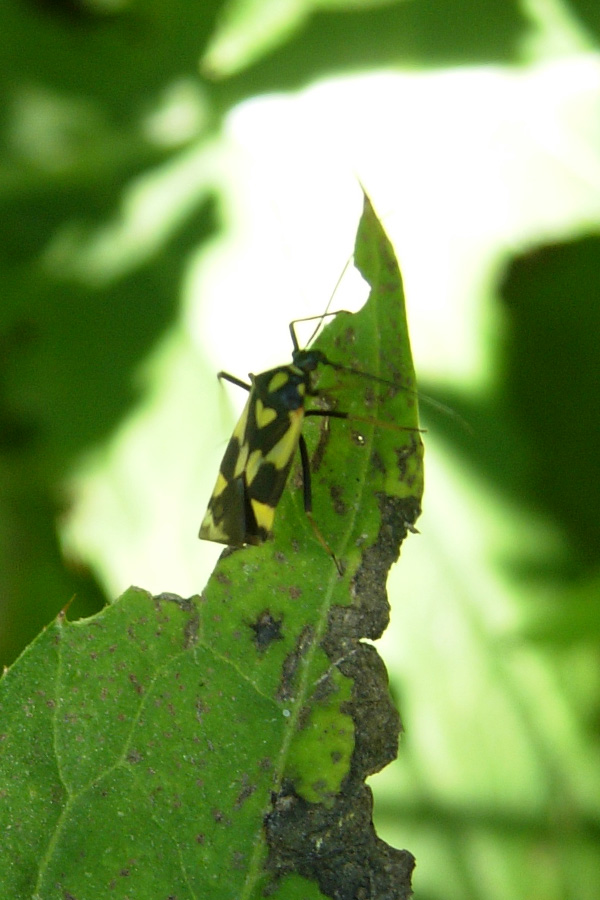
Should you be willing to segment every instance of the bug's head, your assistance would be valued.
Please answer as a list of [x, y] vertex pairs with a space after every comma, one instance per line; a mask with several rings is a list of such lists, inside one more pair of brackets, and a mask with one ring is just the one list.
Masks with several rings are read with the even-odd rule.
[[328, 359], [323, 352], [313, 349], [308, 349], [302, 350], [298, 349], [293, 352], [293, 364], [302, 371], [306, 373], [314, 371], [320, 364], [328, 365], [330, 364]]

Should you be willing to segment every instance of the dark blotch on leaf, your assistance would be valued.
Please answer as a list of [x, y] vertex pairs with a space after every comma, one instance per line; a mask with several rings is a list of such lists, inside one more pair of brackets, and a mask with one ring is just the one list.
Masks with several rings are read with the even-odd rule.
[[370, 462], [373, 469], [378, 472], [385, 475], [386, 473], [386, 468], [384, 463], [380, 455], [377, 451], [372, 452]]
[[254, 633], [254, 643], [260, 653], [265, 652], [273, 642], [283, 640], [281, 628], [283, 619], [275, 619], [267, 608], [259, 614], [255, 622], [251, 622], [249, 626]]
[[378, 838], [372, 824], [372, 793], [365, 784], [358, 784], [338, 796], [332, 808], [310, 803], [295, 795], [289, 786], [285, 786], [275, 799], [272, 812], [267, 815], [265, 824], [269, 847], [267, 866], [276, 879], [294, 871], [308, 879], [315, 880], [323, 894], [336, 900], [407, 900], [411, 895], [410, 879], [415, 860], [408, 851], [394, 849]]
[[332, 484], [330, 488], [330, 494], [334, 510], [339, 516], [346, 516], [348, 513], [348, 509], [346, 503], [342, 500], [343, 490], [341, 486]]
[[416, 441], [414, 440], [406, 446], [396, 450], [396, 458], [398, 470], [398, 477], [401, 482], [405, 484], [408, 488], [412, 487], [413, 481], [413, 477], [409, 477], [407, 464], [413, 455], [416, 449]]
[[354, 603], [345, 607], [333, 606], [330, 612], [328, 633], [323, 647], [332, 658], [333, 648], [349, 638], [359, 639], [365, 637], [375, 641], [381, 636], [389, 621], [389, 608], [386, 589], [387, 575], [391, 566], [398, 558], [400, 545], [407, 533], [415, 530], [413, 525], [420, 513], [420, 504], [413, 498], [400, 499], [379, 493], [378, 498], [381, 515], [381, 525], [376, 542], [364, 552], [361, 564], [354, 577], [351, 589]]

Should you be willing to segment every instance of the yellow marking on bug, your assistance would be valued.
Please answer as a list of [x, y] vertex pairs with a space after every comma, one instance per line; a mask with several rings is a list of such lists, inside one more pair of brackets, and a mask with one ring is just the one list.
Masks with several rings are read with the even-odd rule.
[[240, 446], [238, 458], [237, 459], [233, 477], [236, 478], [240, 477], [246, 468], [249, 454], [249, 447], [247, 443], [245, 443]]
[[229, 537], [229, 536], [224, 529], [222, 524], [216, 522], [210, 510], [208, 510], [202, 522], [200, 530], [200, 536], [204, 539], [222, 543], [226, 543]]
[[273, 531], [272, 530], [275, 512], [275, 508], [267, 504], [252, 499], [251, 504], [258, 526], [264, 528], [268, 535]]
[[219, 471], [213, 493], [213, 496], [218, 497], [223, 491], [227, 486], [228, 482], [221, 472]]
[[283, 469], [288, 465], [294, 454], [298, 445], [304, 417], [304, 409], [302, 408], [288, 412], [290, 424], [289, 427], [277, 444], [275, 444], [264, 458], [264, 462], [271, 463], [278, 469]]
[[271, 407], [265, 406], [261, 400], [257, 397], [255, 409], [255, 417], [258, 428], [263, 428], [267, 426], [276, 419], [278, 414], [276, 410]]
[[264, 462], [265, 458], [261, 450], [257, 448], [248, 456], [247, 463], [245, 467], [246, 473], [246, 483], [250, 486]]
[[[284, 371], [278, 371], [271, 379], [268, 385], [268, 391], [270, 394], [275, 392], [286, 385], [289, 381], [288, 373]], [[303, 388], [303, 385], [298, 385], [298, 389]]]

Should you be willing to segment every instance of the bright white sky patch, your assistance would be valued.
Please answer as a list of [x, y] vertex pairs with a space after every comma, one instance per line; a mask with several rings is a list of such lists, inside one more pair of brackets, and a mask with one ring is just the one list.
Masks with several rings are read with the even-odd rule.
[[[424, 74], [385, 73], [324, 83], [296, 95], [278, 95], [247, 102], [230, 114], [227, 128], [236, 149], [234, 175], [228, 184], [238, 232], [229, 262], [218, 266], [211, 281], [220, 299], [215, 305], [203, 303], [202, 330], [208, 329], [212, 351], [255, 368], [258, 342], [278, 353], [270, 362], [280, 362], [286, 339], [286, 323], [295, 316], [319, 313], [351, 250], [360, 203], [357, 178], [366, 186], [395, 244], [404, 274], [416, 360], [422, 373], [467, 380], [485, 376], [485, 348], [480, 337], [494, 327], [486, 301], [493, 267], [502, 253], [545, 240], [563, 237], [600, 219], [600, 130], [595, 112], [600, 96], [600, 59], [590, 54], [522, 68], [467, 68]], [[225, 326], [233, 303], [239, 318], [238, 341]], [[337, 306], [349, 305], [342, 285]]]

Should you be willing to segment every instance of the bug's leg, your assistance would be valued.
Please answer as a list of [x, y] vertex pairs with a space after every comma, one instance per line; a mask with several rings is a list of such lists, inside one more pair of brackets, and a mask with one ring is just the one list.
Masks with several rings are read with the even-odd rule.
[[249, 392], [251, 389], [251, 385], [224, 371], [220, 371], [217, 377], [221, 380], [225, 380]]
[[328, 317], [333, 317], [342, 312], [349, 312], [346, 310], [337, 310], [332, 312], [326, 312], [320, 315], [304, 317], [293, 320], [289, 325], [290, 332], [293, 345], [294, 351], [298, 351], [300, 349], [299, 344], [294, 326], [298, 323], [314, 321], [319, 319], [319, 323], [307, 342], [306, 347], [310, 346], [321, 326], [323, 320]]
[[304, 437], [300, 434], [299, 443], [299, 447], [301, 458], [303, 478], [303, 495], [305, 512], [313, 529], [316, 538], [328, 555], [332, 558], [340, 576], [344, 574], [340, 563], [322, 534], [312, 514], [312, 493], [310, 464], [307, 447]]

